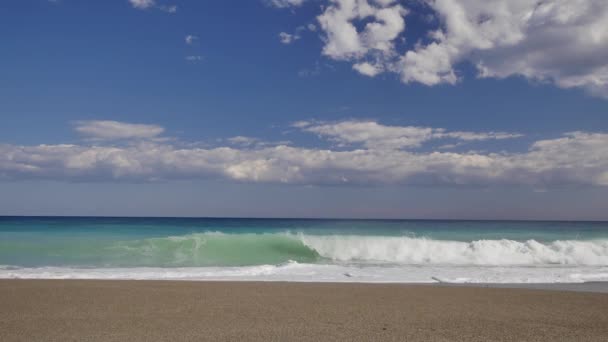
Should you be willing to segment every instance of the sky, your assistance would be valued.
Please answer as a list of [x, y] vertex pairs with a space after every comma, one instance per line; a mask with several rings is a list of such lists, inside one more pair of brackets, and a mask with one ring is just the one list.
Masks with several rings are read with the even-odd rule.
[[608, 220], [608, 1], [598, 0], [262, 0], [233, 1], [137, 0], [80, 1], [70, 0], [4, 0], [0, 8], [0, 215], [192, 216], [257, 217]]

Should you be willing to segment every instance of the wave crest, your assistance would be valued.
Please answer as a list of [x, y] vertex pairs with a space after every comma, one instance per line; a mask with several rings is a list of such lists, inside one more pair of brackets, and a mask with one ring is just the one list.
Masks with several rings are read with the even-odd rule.
[[274, 265], [283, 263], [293, 260], [306, 263], [315, 263], [319, 258], [318, 252], [304, 245], [302, 241], [287, 234], [227, 234], [216, 232], [198, 233], [181, 236], [173, 236], [162, 238], [151, 238], [137, 241], [121, 242], [111, 248], [121, 257], [119, 258], [133, 266], [237, 266], [273, 264]]
[[135, 265], [192, 266], [236, 266], [269, 264], [276, 265], [293, 260], [302, 263], [315, 263], [320, 261], [348, 263], [384, 263], [409, 265], [504, 266], [570, 265], [604, 266], [608, 264], [608, 240], [568, 240], [548, 242], [540, 242], [535, 240], [519, 241], [505, 239], [497, 240], [479, 240], [468, 242], [440, 240], [401, 236], [312, 235], [284, 233], [264, 234], [229, 234], [209, 232], [162, 238], [156, 238], [124, 243], [117, 246], [117, 251], [121, 251], [122, 260], [129, 260]]

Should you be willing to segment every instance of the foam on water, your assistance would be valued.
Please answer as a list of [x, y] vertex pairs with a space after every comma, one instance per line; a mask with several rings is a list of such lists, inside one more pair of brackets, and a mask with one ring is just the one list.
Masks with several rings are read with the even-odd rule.
[[580, 283], [588, 281], [608, 281], [608, 267], [571, 267], [567, 266], [549, 267], [488, 267], [466, 266], [453, 267], [441, 266], [354, 266], [330, 264], [302, 264], [292, 262], [282, 265], [266, 265], [235, 267], [191, 267], [169, 268], [141, 267], [135, 268], [78, 268], [56, 267], [20, 268], [0, 266], [0, 279], [126, 279], [171, 280], [242, 281], [279, 281], [312, 282], [417, 283]]
[[299, 235], [302, 242], [325, 258], [340, 261], [378, 261], [403, 264], [436, 265], [521, 265], [608, 265], [608, 240], [574, 241], [555, 241], [548, 243], [542, 243], [535, 240], [530, 240], [523, 242], [503, 239], [499, 240], [480, 240], [469, 242], [435, 240], [423, 238], [366, 236], [313, 236]]

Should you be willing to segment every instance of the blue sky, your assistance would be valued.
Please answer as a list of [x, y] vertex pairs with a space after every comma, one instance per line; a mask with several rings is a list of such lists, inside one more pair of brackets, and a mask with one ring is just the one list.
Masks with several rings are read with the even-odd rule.
[[134, 0], [87, 2], [68, 0], [11, 0], [0, 3], [0, 116], [0, 214], [335, 217], [608, 219], [608, 19], [608, 7], [601, 1], [587, 0], [575, 4], [562, 1], [522, 1], [495, 11], [482, 1], [441, 0], [428, 2], [343, 0], [162, 1]]

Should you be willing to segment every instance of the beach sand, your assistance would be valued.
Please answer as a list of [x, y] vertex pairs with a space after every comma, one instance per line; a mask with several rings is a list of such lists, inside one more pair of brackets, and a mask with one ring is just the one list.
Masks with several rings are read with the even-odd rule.
[[42, 280], [0, 280], [0, 341], [303, 341], [608, 341], [608, 294], [541, 290], [386, 284], [274, 283], [220, 282]]

